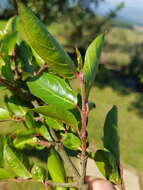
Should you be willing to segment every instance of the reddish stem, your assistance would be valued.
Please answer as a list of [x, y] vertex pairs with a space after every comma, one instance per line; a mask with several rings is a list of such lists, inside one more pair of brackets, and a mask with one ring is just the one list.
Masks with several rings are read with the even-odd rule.
[[84, 182], [84, 178], [86, 174], [86, 163], [87, 159], [86, 152], [86, 144], [87, 140], [86, 131], [86, 125], [88, 113], [88, 106], [85, 95], [85, 87], [84, 83], [83, 74], [82, 72], [78, 73], [77, 72], [76, 76], [79, 80], [80, 88], [81, 88], [82, 104], [82, 108], [80, 112], [81, 116], [82, 123], [81, 134], [82, 147], [81, 158], [82, 164], [81, 162], [82, 166], [82, 174], [83, 180]]

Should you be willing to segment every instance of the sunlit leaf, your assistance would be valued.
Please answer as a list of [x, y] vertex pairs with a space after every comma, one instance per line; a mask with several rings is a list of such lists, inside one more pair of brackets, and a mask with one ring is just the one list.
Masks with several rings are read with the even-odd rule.
[[46, 123], [49, 127], [54, 129], [55, 130], [60, 131], [58, 130], [63, 130], [64, 128], [62, 124], [56, 120], [50, 117], [46, 117], [45, 121]]
[[43, 181], [45, 179], [46, 173], [44, 169], [44, 168], [41, 167], [37, 165], [34, 165], [32, 168], [31, 172], [32, 174], [32, 178], [35, 180], [39, 181]]
[[11, 117], [11, 116], [9, 112], [10, 111], [5, 110], [7, 109], [0, 108], [0, 120], [4, 120], [12, 118]]
[[6, 95], [5, 100], [8, 110], [10, 111], [8, 112], [10, 112], [16, 116], [24, 116], [28, 110], [29, 109], [28, 105], [29, 106], [31, 105], [27, 104], [28, 103], [18, 97], [14, 95], [14, 96], [7, 97]]
[[0, 168], [0, 180], [8, 179], [12, 179], [13, 178], [14, 180], [15, 175], [13, 174], [8, 170], [3, 168]]
[[77, 99], [72, 90], [66, 82], [62, 79], [58, 77], [51, 74], [44, 73], [38, 77], [35, 77], [28, 81], [27, 84], [32, 94], [41, 99], [46, 103], [49, 104], [57, 105], [67, 109], [71, 109], [75, 107], [77, 102]]
[[[63, 162], [60, 157], [57, 151], [53, 148], [51, 148], [48, 156], [48, 160], [47, 165], [49, 173], [51, 177], [54, 182], [66, 182], [66, 176]], [[67, 190], [67, 188], [58, 188], [58, 190]]]
[[97, 36], [95, 40], [90, 44], [86, 52], [85, 57], [85, 61], [83, 69], [83, 75], [85, 83], [85, 88], [86, 96], [88, 99], [89, 92], [95, 79], [96, 74], [98, 69], [99, 61], [104, 40], [104, 36], [102, 33], [101, 35]]
[[25, 166], [19, 158], [15, 153], [11, 147], [7, 144], [5, 144], [4, 149], [4, 158], [7, 163], [12, 170], [13, 171], [14, 171], [16, 175], [25, 179], [30, 178], [31, 178], [31, 175]]
[[62, 142], [65, 147], [70, 149], [73, 150], [79, 150], [81, 145], [81, 141], [78, 137], [71, 133], [67, 133], [63, 135]]
[[33, 109], [33, 111], [36, 111], [34, 112], [39, 113], [46, 116], [51, 117], [57, 120], [67, 124], [68, 125], [73, 127], [76, 128], [78, 127], [78, 123], [74, 115], [68, 110], [66, 110], [61, 107], [59, 107], [51, 105], [46, 105], [48, 106], [40, 106]]
[[73, 77], [73, 72], [75, 72], [76, 68], [73, 62], [69, 56], [67, 55], [63, 49], [58, 43], [47, 30], [46, 28], [40, 21], [33, 13], [33, 12], [22, 3], [18, 0], [18, 9], [20, 20], [21, 25], [21, 29], [22, 29], [27, 41], [36, 52], [48, 65], [53, 71], [57, 73], [61, 76], [69, 78], [69, 77]]

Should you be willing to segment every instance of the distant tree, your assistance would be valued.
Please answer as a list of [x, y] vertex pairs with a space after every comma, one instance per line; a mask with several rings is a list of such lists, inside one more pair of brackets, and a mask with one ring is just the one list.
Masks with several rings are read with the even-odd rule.
[[[65, 42], [64, 45], [68, 47], [70, 43], [71, 48], [72, 47], [76, 47], [75, 46], [81, 49], [85, 49], [89, 43], [90, 40], [94, 38], [99, 33], [108, 29], [108, 24], [111, 19], [115, 17], [116, 17], [117, 12], [125, 5], [121, 2], [114, 10], [110, 10], [106, 17], [100, 17], [96, 15], [96, 9], [98, 5], [102, 2], [107, 0], [52, 0], [23, 0], [24, 3], [34, 11], [37, 15], [46, 25], [50, 25], [53, 23], [62, 23], [62, 28], [58, 29], [56, 34], [54, 35], [58, 38], [59, 36], [63, 38]], [[15, 6], [16, 8], [16, 0], [11, 0]]]

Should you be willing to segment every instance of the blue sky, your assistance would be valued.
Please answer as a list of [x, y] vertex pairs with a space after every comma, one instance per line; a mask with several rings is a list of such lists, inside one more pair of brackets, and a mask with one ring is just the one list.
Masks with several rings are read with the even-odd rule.
[[119, 3], [122, 1], [125, 3], [125, 7], [118, 13], [118, 17], [122, 20], [128, 21], [132, 23], [143, 24], [143, 0], [106, 0], [105, 3], [101, 3], [98, 9], [98, 12], [103, 15], [107, 15], [106, 14], [109, 10], [113, 8]]

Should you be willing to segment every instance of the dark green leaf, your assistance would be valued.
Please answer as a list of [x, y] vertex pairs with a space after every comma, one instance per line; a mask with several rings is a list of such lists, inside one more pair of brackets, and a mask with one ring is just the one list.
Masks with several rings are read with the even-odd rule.
[[56, 120], [50, 117], [46, 117], [45, 121], [46, 123], [49, 127], [54, 129], [55, 130], [60, 131], [58, 130], [63, 130], [64, 128], [62, 124]]
[[8, 109], [9, 111], [10, 112], [16, 116], [24, 116], [29, 109], [29, 106], [31, 105], [29, 105], [23, 100], [16, 96], [12, 96], [8, 97], [5, 97], [5, 101]]
[[53, 71], [57, 73], [61, 76], [69, 78], [69, 77], [73, 77], [73, 72], [75, 72], [76, 68], [74, 64], [70, 58], [65, 52], [61, 46], [58, 43], [47, 30], [46, 28], [40, 21], [33, 13], [33, 12], [22, 3], [18, 0], [18, 8], [20, 19], [21, 27], [25, 36], [27, 41], [38, 54], [49, 66]]
[[99, 60], [101, 53], [102, 48], [104, 40], [104, 35], [102, 34], [98, 36], [97, 37], [92, 43], [91, 43], [86, 52], [85, 57], [85, 61], [83, 69], [83, 72], [85, 84], [86, 97], [88, 98], [89, 92], [92, 85], [95, 79], [96, 74], [98, 69]]
[[21, 43], [20, 44], [16, 46], [16, 50], [17, 60], [19, 64], [20, 64], [23, 71], [28, 73], [28, 74], [32, 73], [31, 74], [38, 68], [36, 68], [34, 64], [33, 66], [33, 57], [32, 52], [30, 48], [26, 43], [25, 41], [21, 41]]
[[97, 166], [102, 174], [109, 180], [113, 183], [116, 184], [120, 184], [121, 182], [120, 176], [119, 173], [117, 164], [113, 154], [107, 150], [98, 150], [95, 155], [95, 161]]
[[77, 99], [72, 90], [66, 82], [62, 79], [58, 77], [51, 74], [43, 73], [43, 74], [38, 77], [38, 78], [36, 77], [28, 81], [27, 84], [32, 94], [41, 99], [46, 103], [56, 105], [64, 107], [62, 108], [70, 109], [74, 108], [77, 102]]
[[78, 137], [71, 133], [67, 133], [63, 135], [62, 142], [65, 147], [70, 149], [73, 150], [79, 150], [81, 145], [81, 141]]
[[[54, 182], [66, 182], [66, 176], [63, 162], [60, 157], [57, 151], [53, 148], [52, 149], [51, 147], [50, 152], [48, 156], [48, 161], [47, 165], [49, 173], [51, 177]], [[67, 188], [62, 188], [61, 190], [67, 190]], [[59, 190], [60, 190], [60, 188], [58, 189]]]
[[39, 129], [38, 131], [45, 139], [49, 141], [53, 141], [53, 140], [46, 126], [44, 125], [42, 125]]
[[14, 180], [15, 175], [13, 175], [10, 171], [3, 168], [0, 168], [0, 180], [8, 179], [12, 179], [13, 178]]
[[49, 117], [51, 117], [62, 122], [67, 124], [68, 125], [74, 127], [72, 128], [76, 128], [78, 127], [78, 123], [74, 115], [68, 110], [66, 110], [61, 107], [59, 107], [51, 105], [46, 105], [48, 106], [40, 106], [33, 109], [33, 111], [36, 111], [34, 112], [39, 113]]
[[96, 107], [95, 103], [91, 102], [88, 102], [88, 106], [90, 111]]
[[112, 152], [118, 162], [119, 159], [119, 147], [118, 142], [119, 140], [117, 130], [118, 121], [117, 114], [117, 107], [115, 106], [113, 106], [111, 110], [108, 113], [105, 120], [104, 127], [104, 138], [103, 136], [104, 147]]
[[6, 78], [6, 80], [10, 82], [10, 83], [14, 81], [14, 75], [12, 69], [11, 61], [9, 56], [8, 56], [3, 59], [4, 63], [4, 65], [2, 67], [1, 71], [2, 75]]
[[0, 109], [0, 120], [4, 120], [12, 118], [11, 117], [10, 113], [5, 109], [1, 108]]
[[18, 177], [21, 177], [25, 179], [30, 178], [31, 178], [31, 175], [25, 166], [19, 158], [15, 153], [11, 147], [7, 144], [4, 147], [4, 158], [6, 162], [9, 166], [15, 173]]
[[43, 181], [45, 178], [46, 173], [44, 169], [45, 168], [39, 167], [41, 166], [34, 165], [31, 171], [32, 175], [32, 177], [34, 180]]
[[11, 55], [13, 51], [16, 44], [17, 36], [17, 32], [15, 32], [13, 33], [4, 35], [4, 36], [0, 44], [0, 51], [1, 51], [3, 56]]

